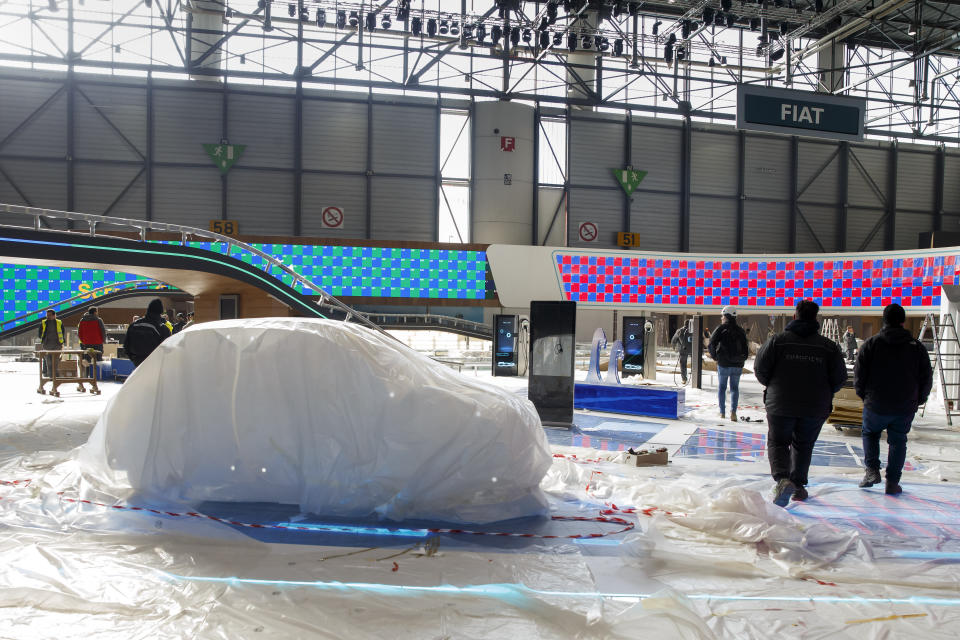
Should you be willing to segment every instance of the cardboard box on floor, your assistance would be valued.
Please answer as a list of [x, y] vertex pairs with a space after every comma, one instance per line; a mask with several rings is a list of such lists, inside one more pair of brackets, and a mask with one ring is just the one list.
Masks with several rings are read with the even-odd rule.
[[654, 451], [642, 449], [636, 455], [628, 453], [624, 463], [630, 466], [642, 467], [663, 465], [667, 465], [669, 461], [666, 447], [661, 447]]

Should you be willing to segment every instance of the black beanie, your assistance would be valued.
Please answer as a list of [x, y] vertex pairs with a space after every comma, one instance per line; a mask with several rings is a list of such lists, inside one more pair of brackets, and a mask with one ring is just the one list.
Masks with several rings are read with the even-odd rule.
[[902, 326], [906, 318], [904, 309], [898, 304], [894, 303], [886, 306], [883, 312], [883, 321], [885, 325], [895, 327]]
[[149, 304], [147, 310], [147, 315], [161, 315], [163, 312], [163, 302], [159, 299], [153, 299]]

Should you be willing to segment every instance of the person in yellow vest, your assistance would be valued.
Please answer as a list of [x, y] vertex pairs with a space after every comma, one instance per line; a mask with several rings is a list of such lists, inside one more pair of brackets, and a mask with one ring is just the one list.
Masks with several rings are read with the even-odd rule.
[[[47, 309], [45, 319], [41, 320], [39, 330], [39, 336], [41, 343], [40, 350], [60, 351], [63, 347], [64, 343], [63, 322], [56, 317], [56, 312], [52, 309]], [[59, 361], [59, 355], [53, 354], [47, 354], [43, 356], [43, 363], [44, 375], [49, 377]]]
[[170, 323], [167, 314], [162, 314], [161, 316], [162, 324], [167, 328], [171, 336], [173, 333], [173, 326], [171, 322]]

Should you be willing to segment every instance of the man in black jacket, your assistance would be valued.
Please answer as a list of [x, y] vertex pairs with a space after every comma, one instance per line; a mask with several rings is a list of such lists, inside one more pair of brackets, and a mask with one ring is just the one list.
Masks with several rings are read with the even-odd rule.
[[907, 437], [918, 406], [925, 403], [932, 387], [932, 369], [927, 349], [903, 327], [905, 312], [899, 304], [890, 304], [883, 310], [883, 329], [860, 346], [854, 369], [854, 384], [857, 395], [864, 400], [862, 434], [866, 472], [860, 487], [869, 487], [880, 482], [879, 438], [883, 430], [887, 431], [888, 453], [885, 493], [895, 495], [902, 492], [899, 482], [905, 460]]
[[146, 315], [133, 323], [128, 327], [123, 347], [127, 356], [133, 363], [135, 367], [140, 365], [160, 343], [172, 334], [162, 318], [163, 308], [161, 299], [154, 299], [148, 306]]
[[674, 334], [671, 340], [671, 344], [678, 353], [679, 363], [682, 383], [686, 386], [688, 377], [687, 374], [687, 358], [690, 356], [692, 348], [692, 334], [689, 327], [689, 321], [684, 320]]
[[759, 349], [755, 362], [756, 378], [765, 387], [764, 396], [768, 420], [768, 455], [772, 475], [776, 483], [774, 503], [785, 507], [790, 499], [803, 500], [809, 496], [805, 488], [814, 445], [824, 422], [831, 412], [833, 396], [848, 378], [843, 355], [836, 343], [820, 335], [816, 317], [820, 307], [812, 301], [804, 300], [797, 305], [795, 318], [783, 332], [773, 337]]
[[709, 339], [708, 349], [711, 356], [717, 363], [719, 380], [718, 391], [720, 414], [721, 418], [725, 417], [725, 400], [727, 384], [729, 380], [731, 405], [730, 420], [736, 423], [739, 394], [739, 382], [748, 351], [746, 333], [736, 322], [736, 308], [732, 306], [725, 306], [722, 310], [723, 323], [716, 329]]

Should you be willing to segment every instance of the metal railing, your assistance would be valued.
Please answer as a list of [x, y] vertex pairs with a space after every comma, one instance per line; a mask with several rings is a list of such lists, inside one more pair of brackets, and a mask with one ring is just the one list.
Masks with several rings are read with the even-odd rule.
[[[0, 213], [6, 213], [33, 219], [30, 226], [13, 225], [0, 222], [0, 227], [27, 228], [40, 232], [62, 232], [69, 231], [42, 227], [41, 221], [62, 220], [87, 224], [88, 236], [128, 240], [132, 242], [147, 242], [147, 232], [180, 234], [180, 245], [187, 246], [188, 238], [201, 238], [226, 245], [229, 258], [233, 249], [248, 253], [261, 259], [267, 268], [260, 269], [283, 283], [283, 278], [277, 275], [276, 270], [289, 278], [295, 290], [297, 285], [320, 298], [315, 302], [318, 306], [332, 308], [344, 314], [343, 322], [352, 321], [392, 337], [375, 323], [331, 295], [318, 285], [298, 273], [275, 257], [248, 244], [225, 235], [189, 226], [89, 214], [0, 203]], [[97, 231], [98, 225], [110, 226], [115, 232], [117, 227], [134, 229], [139, 233], [139, 240]], [[261, 267], [250, 262], [242, 261], [254, 268]]]
[[383, 327], [392, 329], [405, 328], [427, 328], [436, 327], [459, 330], [470, 335], [487, 339], [492, 339], [492, 327], [488, 324], [465, 319], [433, 314], [397, 314], [375, 313], [363, 313], [367, 318]]
[[[121, 288], [141, 289], [148, 288], [152, 284], [158, 284], [166, 287], [168, 284], [152, 279], [138, 279], [108, 284], [62, 300], [57, 301], [45, 306], [41, 309], [35, 310], [8, 320], [4, 320], [0, 321], [0, 332], [6, 331], [9, 324], [18, 322], [29, 318], [38, 314], [43, 313], [43, 309], [52, 308], [59, 308], [66, 304], [75, 300], [87, 298], [91, 296], [95, 296], [98, 292], [105, 290]], [[43, 318], [36, 318], [39, 320]]]

